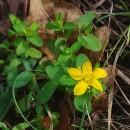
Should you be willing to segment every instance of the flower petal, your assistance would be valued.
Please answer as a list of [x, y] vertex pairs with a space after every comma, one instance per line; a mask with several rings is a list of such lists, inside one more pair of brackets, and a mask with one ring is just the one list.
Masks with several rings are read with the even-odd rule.
[[102, 92], [103, 92], [103, 89], [101, 84], [98, 80], [94, 79], [91, 79], [89, 83], [89, 85]]
[[68, 71], [69, 75], [75, 80], [82, 80], [84, 77], [82, 71], [79, 69], [73, 68], [69, 68]]
[[97, 79], [107, 77], [107, 73], [104, 69], [100, 68], [98, 68], [94, 70], [92, 74], [92, 78]]
[[82, 67], [82, 69], [83, 73], [87, 76], [92, 74], [92, 65], [90, 61], [88, 61], [84, 63]]
[[84, 81], [83, 80], [79, 82], [78, 83], [75, 87], [74, 90], [74, 95], [78, 95], [77, 96], [81, 95], [85, 93], [88, 87], [88, 84]]

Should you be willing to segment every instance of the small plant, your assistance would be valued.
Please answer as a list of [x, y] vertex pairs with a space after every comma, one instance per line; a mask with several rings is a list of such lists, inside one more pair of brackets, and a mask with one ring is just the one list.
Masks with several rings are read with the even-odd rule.
[[[40, 62], [40, 59], [44, 57], [40, 49], [43, 46], [44, 42], [38, 35], [38, 23], [34, 23], [28, 26], [26, 20], [22, 21], [10, 13], [9, 17], [13, 28], [8, 32], [8, 36], [13, 38], [13, 41], [9, 42], [7, 40], [1, 43], [0, 47], [9, 53], [5, 55], [6, 61], [2, 59], [0, 60], [0, 64], [4, 66], [3, 72], [0, 75], [6, 77], [7, 81], [4, 85], [6, 85], [7, 90], [0, 90], [1, 95], [0, 100], [2, 105], [5, 106], [5, 98], [9, 103], [13, 96], [16, 107], [16, 112], [20, 114], [24, 119], [27, 123], [19, 124], [24, 128], [31, 127], [36, 130], [48, 129], [52, 129], [58, 125], [59, 115], [51, 113], [49, 106], [47, 104], [52, 97], [55, 91], [60, 90], [69, 92], [72, 96], [74, 100], [74, 105], [77, 110], [81, 112], [85, 115], [89, 114], [92, 110], [91, 96], [98, 98], [98, 94], [106, 90], [106, 86], [102, 82], [102, 78], [105, 78], [107, 75], [106, 71], [102, 68], [100, 68], [100, 65], [96, 63], [93, 69], [90, 59], [83, 53], [79, 54], [81, 46], [85, 48], [92, 51], [101, 51], [102, 46], [99, 40], [92, 33], [93, 28], [92, 23], [95, 16], [93, 13], [88, 13], [80, 17], [77, 23], [72, 22], [68, 22], [64, 23], [63, 18], [61, 13], [58, 13], [55, 20], [56, 21], [48, 22], [45, 27], [48, 30], [52, 30], [56, 33], [60, 33], [61, 35], [55, 39], [50, 39], [47, 41], [47, 45], [50, 51], [54, 54], [56, 58], [52, 61]], [[36, 115], [30, 123], [25, 117], [23, 113], [30, 109], [33, 104]], [[26, 91], [26, 95], [22, 95], [18, 102], [16, 99], [17, 94], [22, 87]], [[43, 128], [42, 124], [37, 122], [46, 119], [50, 121], [48, 128]], [[74, 43], [69, 43], [69, 38], [70, 40], [74, 34], [76, 38]], [[78, 127], [79, 129], [83, 129], [83, 123], [84, 119], [82, 117], [81, 123]], [[0, 113], [4, 111], [4, 106], [3, 109], [0, 108]], [[1, 120], [5, 115], [4, 113], [1, 117]], [[49, 117], [46, 117], [46, 111]], [[17, 129], [16, 125], [13, 130]], [[4, 124], [1, 126], [5, 128]]]

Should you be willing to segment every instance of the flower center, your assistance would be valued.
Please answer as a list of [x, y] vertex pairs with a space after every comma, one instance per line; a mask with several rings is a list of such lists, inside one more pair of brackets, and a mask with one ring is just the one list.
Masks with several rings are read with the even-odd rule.
[[88, 82], [89, 82], [89, 80], [93, 77], [91, 75], [87, 75], [89, 76], [85, 77], [85, 81]]

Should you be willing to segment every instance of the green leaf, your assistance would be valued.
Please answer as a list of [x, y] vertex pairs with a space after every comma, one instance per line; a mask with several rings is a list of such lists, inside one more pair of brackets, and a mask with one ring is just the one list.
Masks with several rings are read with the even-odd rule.
[[91, 24], [89, 25], [85, 28], [85, 34], [87, 35], [89, 32], [90, 34], [93, 29], [93, 25]]
[[78, 42], [73, 43], [71, 47], [69, 48], [71, 49], [73, 54], [77, 52], [81, 47], [82, 46], [81, 42], [77, 41]]
[[38, 23], [34, 22], [36, 23], [32, 23], [29, 28], [31, 31], [36, 32], [38, 29]]
[[63, 26], [63, 17], [61, 12], [57, 14], [56, 17], [56, 22], [60, 23], [61, 26]]
[[42, 57], [42, 53], [38, 50], [34, 48], [29, 48], [26, 52], [25, 56], [28, 57], [29, 56], [33, 58], [41, 58]]
[[97, 95], [101, 92], [97, 90], [93, 87], [89, 88], [91, 89], [92, 94]]
[[59, 80], [62, 75], [63, 77], [64, 71], [61, 67], [55, 66], [48, 66], [47, 68], [46, 66], [46, 71], [48, 75], [49, 78], [54, 81], [58, 83], [59, 83]]
[[43, 46], [43, 42], [41, 38], [38, 36], [34, 36], [30, 38], [29, 37], [29, 41], [34, 45], [38, 47], [42, 47]]
[[11, 37], [15, 35], [16, 34], [13, 30], [9, 29], [8, 34], [9, 37]]
[[59, 125], [59, 120], [55, 119], [54, 121], [53, 119], [53, 126], [56, 127]]
[[26, 26], [22, 24], [17, 24], [13, 25], [14, 30], [18, 33], [22, 35], [26, 36]]
[[7, 127], [7, 126], [4, 122], [0, 122], [0, 126], [1, 130], [9, 130]]
[[9, 67], [10, 70], [14, 69], [19, 66], [22, 62], [21, 63], [21, 59], [17, 58], [15, 59], [14, 59], [10, 62]]
[[71, 56], [70, 54], [66, 55], [65, 53], [64, 55], [60, 55], [57, 60], [56, 64], [58, 65], [63, 64], [69, 60]]
[[82, 67], [83, 64], [87, 61], [89, 61], [89, 59], [86, 55], [81, 53], [81, 54], [78, 55], [76, 62], [76, 67], [79, 68], [77, 67]]
[[13, 25], [18, 24], [22, 23], [21, 22], [21, 20], [14, 15], [12, 14], [10, 14], [8, 15], [10, 20]]
[[78, 41], [80, 41], [84, 47], [90, 50], [95, 51], [100, 51], [102, 47], [102, 45], [99, 39], [93, 35], [91, 34], [86, 35], [88, 36], [80, 35], [78, 37]]
[[72, 86], [76, 85], [77, 81], [73, 80], [69, 75], [64, 75], [60, 78], [60, 82], [64, 85]]
[[[27, 109], [28, 111], [31, 106], [32, 99], [32, 95], [30, 94], [27, 95], [23, 97], [18, 101], [18, 105], [22, 113], [27, 111]], [[18, 109], [16, 107], [16, 112], [19, 113]]]
[[57, 84], [51, 80], [47, 82], [43, 85], [41, 90], [38, 94], [37, 98], [38, 102], [43, 103], [41, 104], [45, 104], [47, 101], [48, 103], [48, 101], [52, 96], [56, 89], [58, 85], [59, 84]]
[[55, 120], [60, 118], [60, 114], [57, 112], [52, 112], [52, 119]]
[[83, 15], [79, 18], [78, 23], [78, 28], [80, 29], [84, 29], [90, 24], [91, 24], [95, 17], [95, 14], [93, 13], [87, 13]]
[[100, 62], [96, 62], [94, 66], [94, 70], [95, 69], [100, 67]]
[[65, 45], [61, 45], [60, 48], [62, 52], [65, 52], [67, 48], [67, 46]]
[[12, 128], [12, 130], [24, 130], [30, 126], [28, 123], [21, 123]]
[[18, 74], [17, 69], [14, 69], [16, 70], [12, 70], [11, 72], [8, 72], [7, 79], [7, 83], [9, 87], [12, 87], [16, 78]]
[[70, 92], [68, 93], [73, 93], [74, 87], [75, 86], [66, 86], [66, 91]]
[[22, 22], [22, 24], [26, 25], [30, 22], [26, 19], [24, 19]]
[[75, 23], [71, 22], [67, 22], [63, 27], [64, 30], [74, 30], [76, 27]]
[[47, 42], [47, 46], [52, 53], [56, 55], [60, 55], [62, 52], [60, 48], [61, 45], [62, 47], [62, 43], [60, 46], [55, 47], [55, 40], [48, 40]]
[[15, 88], [20, 88], [24, 86], [30, 82], [33, 78], [33, 76], [34, 76], [32, 72], [26, 71], [24, 72], [23, 72], [17, 76], [17, 78], [15, 82]]
[[103, 91], [106, 91], [107, 90], [107, 86], [104, 84], [102, 84]]
[[77, 110], [81, 112], [84, 112], [85, 107], [86, 109], [86, 103], [88, 107], [88, 112], [90, 113], [92, 109], [92, 105], [90, 99], [91, 94], [87, 92], [86, 93], [80, 96], [76, 96], [74, 99], [74, 105]]
[[1, 43], [0, 44], [0, 48], [2, 49], [9, 50], [9, 43], [7, 39], [6, 39]]
[[17, 46], [22, 42], [26, 42], [22, 37], [18, 36], [13, 40], [12, 45], [13, 43], [16, 47]]
[[25, 41], [21, 41], [21, 43], [17, 46], [16, 53], [18, 56], [26, 52], [26, 51], [28, 47], [28, 43]]
[[0, 65], [4, 64], [6, 62], [4, 60], [0, 59]]
[[65, 30], [64, 32], [66, 39], [69, 39], [73, 32], [73, 30]]
[[45, 29], [51, 30], [60, 31], [61, 29], [60, 24], [57, 22], [49, 22], [45, 25]]
[[57, 38], [55, 42], [55, 47], [59, 46], [64, 40], [64, 38]]
[[[87, 103], [87, 108], [88, 106], [87, 110], [88, 108], [88, 112], [89, 114], [92, 110], [92, 103], [90, 99], [89, 100]], [[86, 114], [87, 114], [87, 113], [86, 112]]]

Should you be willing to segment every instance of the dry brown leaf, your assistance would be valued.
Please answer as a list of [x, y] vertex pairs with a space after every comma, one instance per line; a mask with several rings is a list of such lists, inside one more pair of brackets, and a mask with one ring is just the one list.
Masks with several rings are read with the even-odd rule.
[[107, 110], [108, 108], [108, 92], [104, 92], [98, 95], [98, 99], [93, 98], [91, 99], [93, 106], [93, 110], [97, 112], [102, 112], [103, 110]]
[[[43, 47], [40, 49], [42, 52], [42, 53], [46, 54], [49, 60], [53, 60], [54, 56], [55, 57], [53, 53], [47, 48], [47, 43], [45, 42], [49, 39], [53, 39], [57, 36], [54, 33], [54, 31], [45, 30], [45, 25], [50, 21], [55, 19], [56, 13], [57, 15], [60, 11], [62, 14], [65, 22], [66, 21], [71, 21], [75, 22], [82, 14], [80, 10], [81, 9], [79, 9], [70, 3], [64, 1], [44, 0], [30, 0], [30, 3], [29, 0], [24, 1], [30, 5], [26, 5], [25, 11], [26, 9], [26, 14], [28, 14], [27, 18], [30, 22], [31, 23], [35, 21], [37, 21], [39, 24], [39, 34], [42, 39], [43, 39], [44, 43]], [[27, 10], [29, 10], [29, 13], [27, 13]], [[29, 8], [29, 9], [26, 8], [30, 7]]]
[[[106, 67], [105, 69], [107, 72], [108, 76], [107, 77], [103, 79], [103, 83], [109, 88], [111, 87], [113, 79], [111, 78], [113, 78], [112, 75], [112, 71], [113, 67], [111, 66]], [[117, 68], [116, 68], [114, 77], [118, 76], [117, 75]]]
[[[45, 24], [50, 21], [55, 19], [56, 14], [60, 12], [63, 14], [64, 21], [77, 21], [77, 20], [82, 14], [80, 10], [81, 9], [79, 9], [70, 3], [63, 1], [46, 0], [30, 0], [30, 4], [29, 2], [25, 2], [29, 4], [29, 6], [26, 6], [26, 8], [29, 7], [31, 8], [25, 10], [29, 10], [29, 15], [28, 13], [27, 19], [31, 22], [37, 21], [38, 22], [40, 27], [39, 28], [39, 32], [42, 33], [46, 33], [45, 29], [44, 28]], [[25, 0], [27, 1], [29, 0]]]
[[[113, 81], [112, 77], [113, 79], [112, 74], [112, 68], [113, 70], [112, 66], [108, 66], [110, 67], [106, 67], [105, 69], [107, 72], [108, 76], [107, 77], [103, 79], [103, 83], [107, 86], [107, 91], [102, 93], [98, 95], [98, 99], [92, 98], [92, 102], [94, 110], [94, 111], [99, 112], [104, 111], [102, 110], [107, 110], [108, 108], [108, 100], [109, 90], [111, 86], [112, 88], [112, 81]], [[114, 87], [114, 93], [118, 92], [117, 91], [117, 89], [115, 85]], [[117, 75], [117, 68], [114, 76], [116, 77]]]

